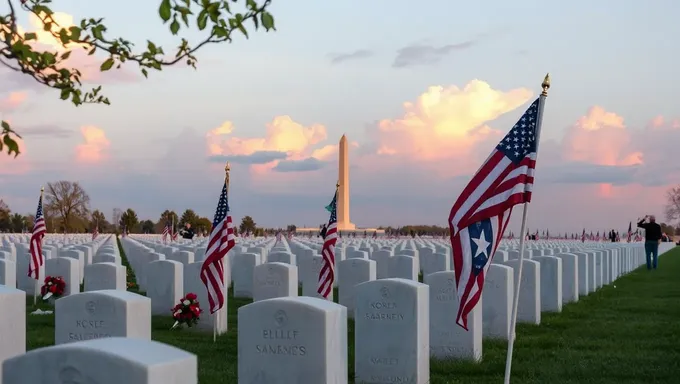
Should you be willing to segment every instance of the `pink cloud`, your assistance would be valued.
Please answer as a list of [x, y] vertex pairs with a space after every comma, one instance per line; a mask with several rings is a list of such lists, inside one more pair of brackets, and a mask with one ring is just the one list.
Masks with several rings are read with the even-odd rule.
[[[244, 138], [233, 135], [236, 129], [231, 122], [227, 121], [220, 126], [209, 131], [206, 135], [206, 147], [209, 155], [242, 156], [252, 155], [261, 152], [279, 152], [285, 154], [285, 160], [301, 160], [311, 156], [316, 156], [320, 159], [327, 158], [332, 155], [333, 151], [332, 145], [316, 148], [318, 144], [327, 139], [327, 132], [325, 127], [317, 123], [310, 126], [305, 126], [295, 121], [289, 116], [277, 116], [271, 122], [266, 124], [266, 129], [264, 137]], [[256, 174], [266, 173], [278, 165], [281, 160], [277, 159], [264, 163], [250, 165], [251, 171]]]
[[23, 104], [26, 100], [28, 95], [27, 92], [19, 91], [14, 92], [10, 92], [6, 97], [0, 97], [0, 112], [8, 112], [14, 110]]
[[105, 132], [100, 128], [93, 126], [83, 126], [81, 129], [81, 134], [84, 141], [75, 148], [76, 160], [80, 163], [91, 164], [100, 162], [108, 159], [109, 155], [108, 151], [110, 146], [110, 142], [106, 136]]

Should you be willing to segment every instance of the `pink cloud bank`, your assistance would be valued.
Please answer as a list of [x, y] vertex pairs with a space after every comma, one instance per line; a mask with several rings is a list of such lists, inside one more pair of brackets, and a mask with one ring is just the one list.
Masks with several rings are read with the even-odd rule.
[[[365, 130], [365, 137], [351, 138], [350, 154], [353, 196], [357, 196], [358, 222], [379, 223], [408, 220], [403, 215], [431, 217], [448, 210], [464, 185], [509, 128], [495, 121], [505, 114], [511, 120], [518, 118], [536, 94], [525, 88], [500, 90], [481, 80], [474, 80], [463, 86], [430, 86], [412, 101], [404, 102], [402, 112], [396, 116], [380, 119]], [[572, 229], [579, 227], [597, 228], [625, 222], [645, 213], [661, 213], [665, 190], [680, 178], [680, 167], [668, 158], [680, 140], [680, 121], [655, 116], [645, 127], [629, 127], [622, 116], [598, 106], [594, 106], [563, 127], [561, 140], [543, 140], [540, 149], [534, 205], [540, 214], [533, 218], [532, 226], [547, 227], [558, 221]], [[326, 126], [318, 123], [302, 123], [291, 116], [283, 115], [274, 118], [262, 128], [262, 135], [239, 135], [239, 128], [228, 120], [197, 138], [199, 155], [213, 160], [215, 168], [196, 163], [194, 173], [182, 177], [193, 178], [218, 175], [226, 160], [230, 160], [241, 189], [293, 196], [328, 193], [336, 181], [337, 143], [343, 132], [329, 132]], [[81, 130], [82, 142], [73, 148], [76, 164], [98, 164], [114, 168], [126, 159], [112, 155], [112, 145], [102, 129], [85, 125]], [[177, 143], [187, 153], [183, 145], [192, 140], [192, 132], [183, 132]], [[441, 225], [445, 224], [445, 214], [441, 214]]]

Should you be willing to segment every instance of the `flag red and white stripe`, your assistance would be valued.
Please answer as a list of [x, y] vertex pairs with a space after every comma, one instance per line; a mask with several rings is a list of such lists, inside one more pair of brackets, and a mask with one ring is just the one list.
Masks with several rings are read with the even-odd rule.
[[539, 98], [531, 104], [517, 123], [496, 147], [462, 192], [452, 207], [448, 220], [450, 229], [453, 259], [459, 305], [455, 323], [467, 330], [467, 319], [469, 314], [477, 305], [481, 297], [486, 273], [504, 233], [512, 212], [512, 206], [531, 202], [537, 151], [537, 128], [539, 124]]
[[44, 265], [44, 260], [42, 252], [42, 242], [46, 232], [46, 226], [43, 212], [42, 193], [39, 200], [29, 247], [29, 255], [30, 253], [28, 276], [38, 280], [41, 278], [40, 273], [40, 268]]
[[338, 238], [337, 223], [337, 190], [330, 205], [330, 216], [325, 235], [324, 242], [321, 253], [324, 261], [321, 269], [319, 273], [318, 287], [317, 292], [326, 299], [328, 299], [333, 289], [333, 285], [335, 280], [335, 246]]
[[210, 309], [210, 313], [215, 313], [224, 306], [226, 290], [224, 283], [224, 273], [225, 273], [223, 261], [229, 250], [235, 246], [235, 235], [231, 217], [229, 213], [228, 196], [227, 186], [225, 182], [218, 203], [208, 242], [205, 259], [201, 268], [200, 277], [207, 290]]

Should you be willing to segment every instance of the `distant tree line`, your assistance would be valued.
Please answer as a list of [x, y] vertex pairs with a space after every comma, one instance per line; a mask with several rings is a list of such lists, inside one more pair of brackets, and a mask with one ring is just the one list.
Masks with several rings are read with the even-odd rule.
[[[89, 195], [78, 182], [61, 180], [47, 183], [45, 190], [43, 204], [46, 225], [48, 233], [91, 233], [96, 226], [100, 233], [120, 233], [124, 228], [129, 233], [143, 233], [152, 234], [161, 233], [166, 225], [173, 225], [176, 230], [190, 223], [197, 233], [206, 233], [210, 231], [212, 223], [211, 219], [199, 216], [193, 209], [187, 209], [180, 215], [171, 210], [165, 210], [155, 221], [148, 219], [141, 220], [133, 208], [122, 209], [114, 208], [110, 222], [104, 213], [97, 209], [91, 210]], [[0, 232], [29, 232], [33, 229], [34, 213], [22, 214], [14, 211], [0, 198]], [[444, 236], [449, 234], [449, 228], [435, 225], [406, 225], [399, 227], [378, 227], [388, 236]], [[665, 214], [667, 221], [677, 225], [661, 223], [662, 230], [665, 234], [680, 236], [680, 186], [669, 189]], [[240, 223], [235, 229], [236, 233], [247, 234], [258, 236], [273, 236], [279, 233], [296, 233], [297, 227], [291, 223], [284, 228], [274, 228], [258, 227], [253, 217], [248, 215], [243, 217]], [[372, 236], [371, 232], [363, 235]]]

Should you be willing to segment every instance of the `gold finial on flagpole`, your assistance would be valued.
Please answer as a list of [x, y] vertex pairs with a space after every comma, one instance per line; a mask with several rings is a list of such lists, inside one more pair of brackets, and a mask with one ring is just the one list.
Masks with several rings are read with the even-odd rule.
[[336, 190], [339, 189], [340, 184], [338, 180], [336, 183]]
[[547, 92], [550, 87], [550, 81], [551, 81], [549, 73], [547, 73], [541, 85], [542, 87], [542, 91], [541, 95], [543, 96], [547, 96], [548, 94]]

